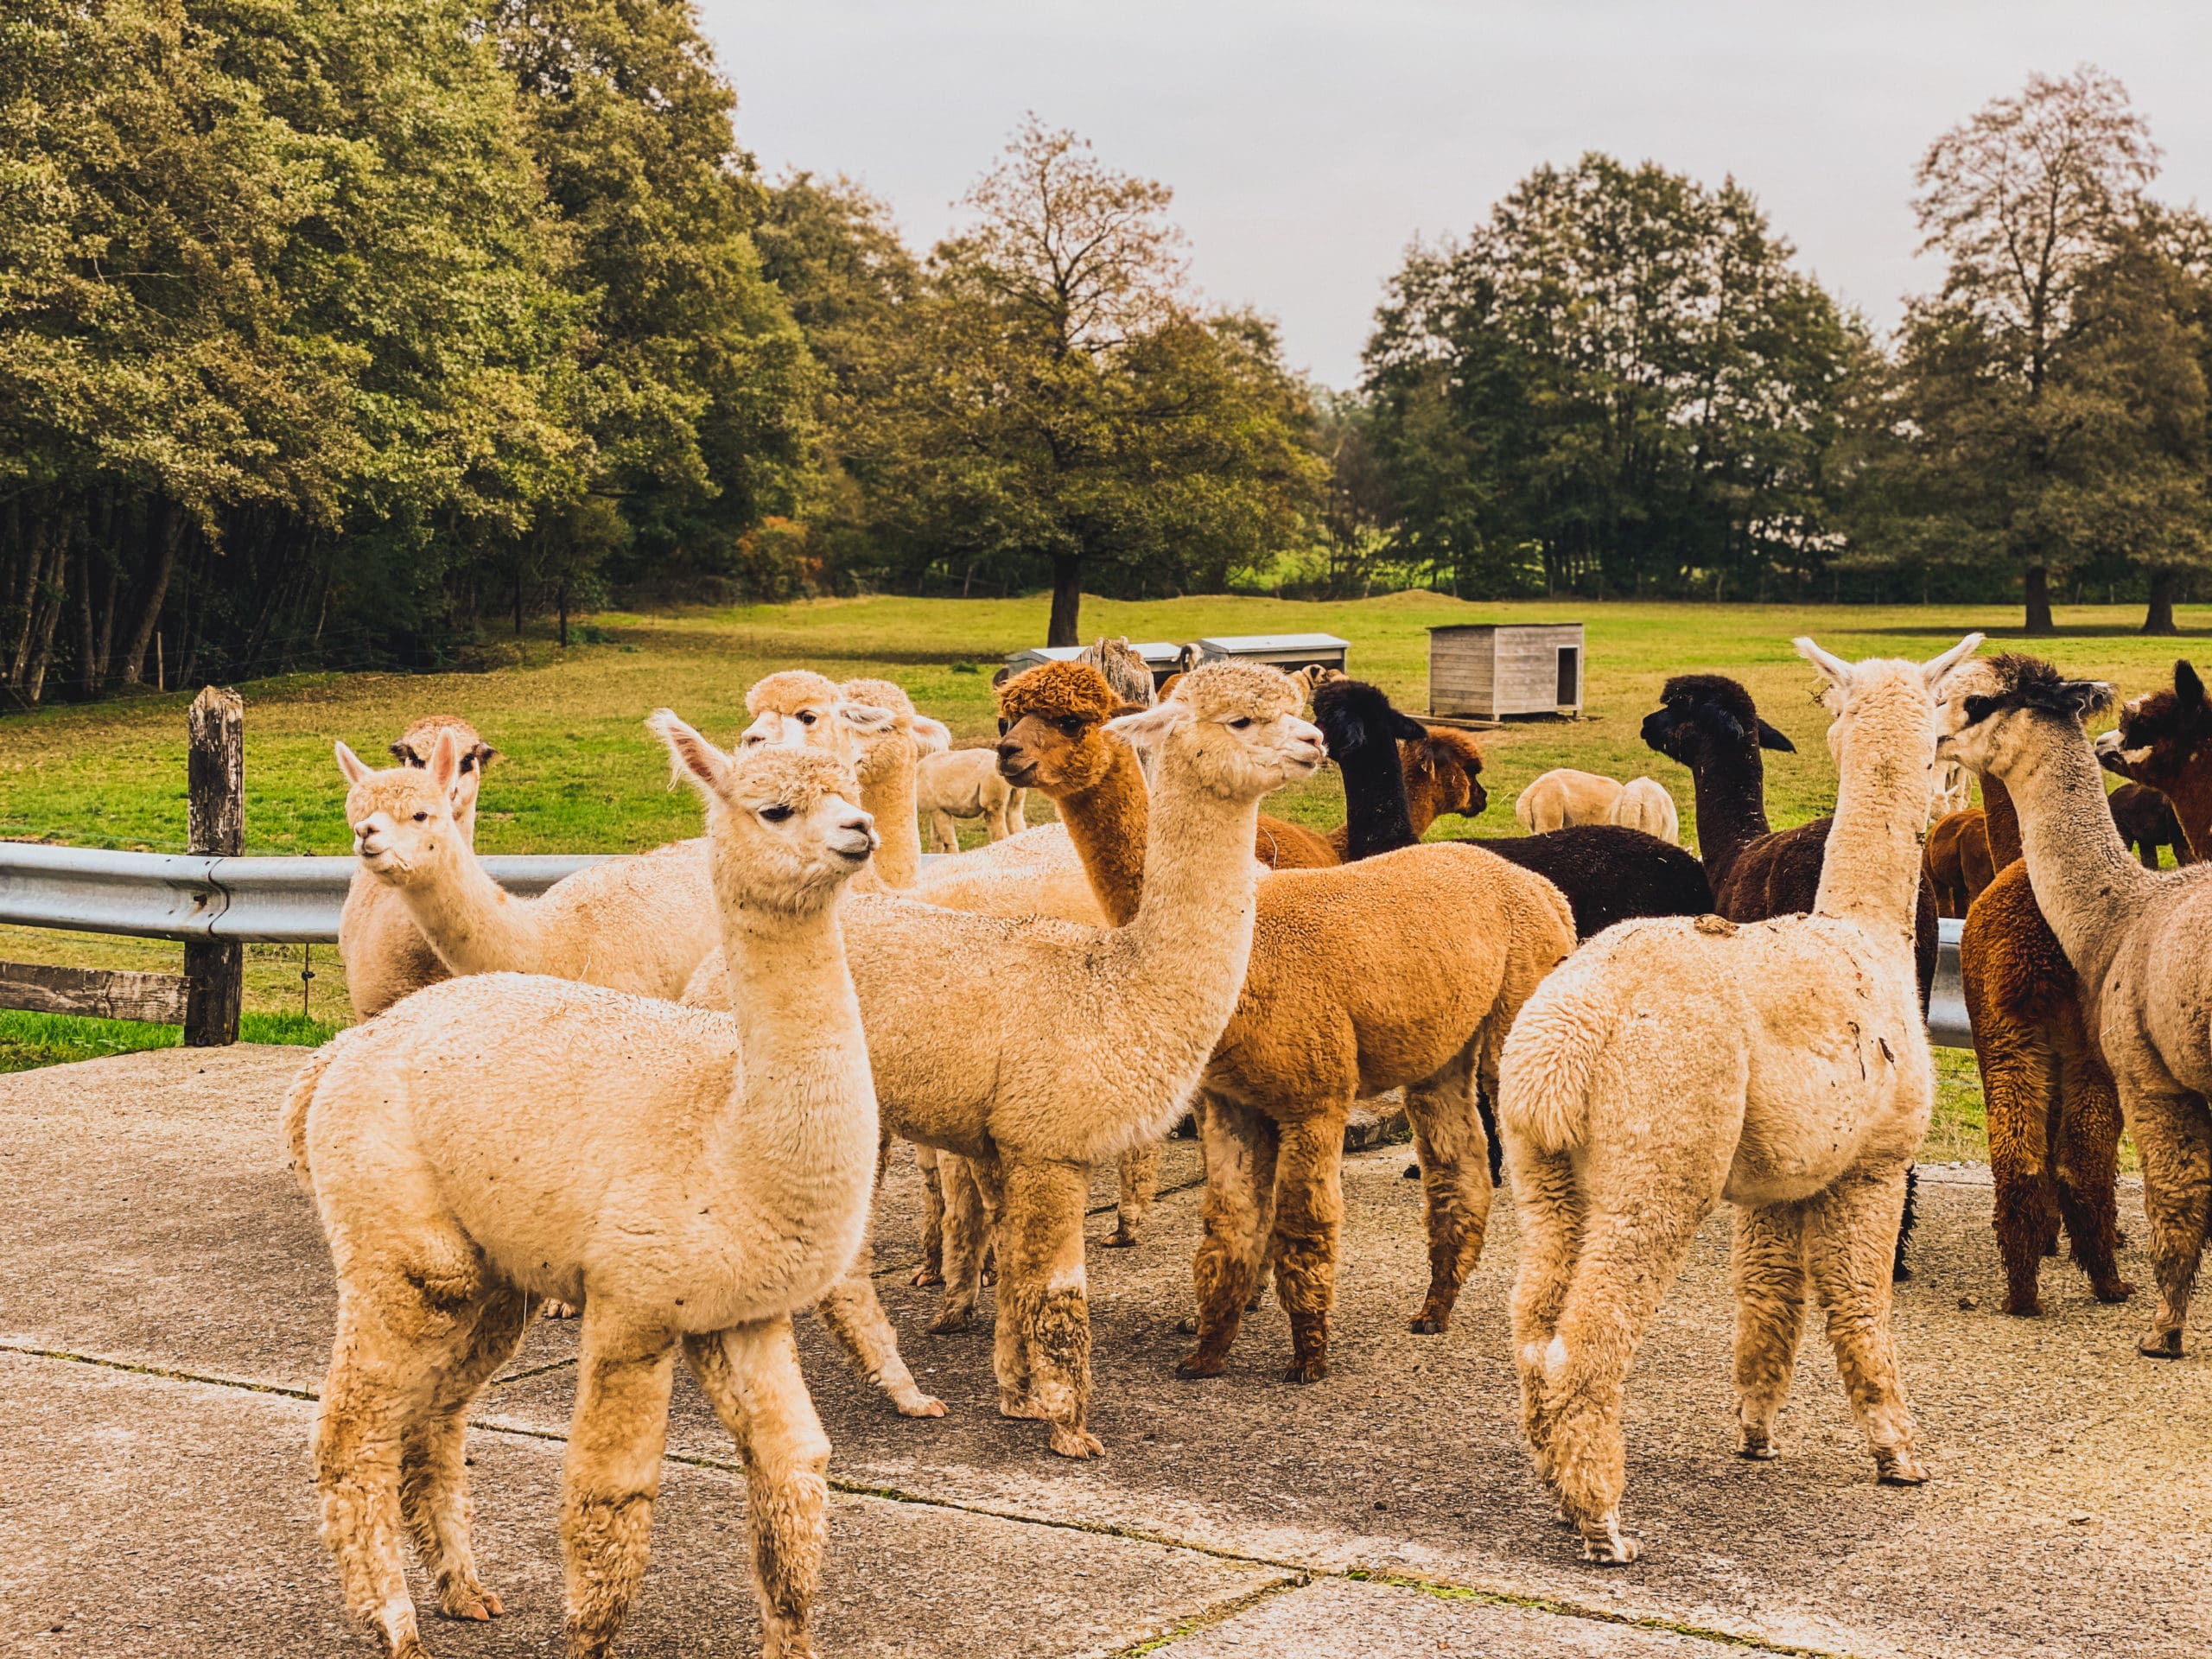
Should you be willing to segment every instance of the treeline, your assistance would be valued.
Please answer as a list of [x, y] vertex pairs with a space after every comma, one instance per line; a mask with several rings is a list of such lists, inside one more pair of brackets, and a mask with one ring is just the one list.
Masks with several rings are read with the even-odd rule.
[[1884, 341], [1804, 272], [1748, 193], [1598, 156], [1535, 171], [1461, 241], [1410, 251], [1377, 315], [1358, 388], [1332, 393], [1288, 371], [1270, 322], [1196, 297], [1164, 185], [1114, 172], [1078, 138], [1031, 120], [968, 194], [958, 234], [917, 253], [881, 204], [844, 179], [763, 180], [734, 137], [734, 96], [683, 0], [21, 0], [0, 31], [0, 702], [309, 666], [438, 665], [501, 635], [607, 602], [881, 590], [964, 595], [1050, 589], [1049, 639], [1077, 638], [1079, 597], [1249, 589], [1325, 598], [1428, 585], [1470, 597], [2020, 598], [2042, 626], [2053, 597], [2138, 597], [2158, 628], [2212, 558], [2206, 384], [2212, 351], [2212, 228], [2151, 198], [2158, 152], [2117, 83], [2088, 70], [1992, 104], [1928, 150], [1914, 206], [1945, 278]]

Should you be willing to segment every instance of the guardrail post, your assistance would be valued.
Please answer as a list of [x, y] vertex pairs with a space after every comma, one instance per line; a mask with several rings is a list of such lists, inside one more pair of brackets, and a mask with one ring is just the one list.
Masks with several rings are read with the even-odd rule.
[[[236, 691], [208, 686], [196, 697], [188, 712], [188, 849], [195, 854], [236, 857], [243, 852], [243, 703]], [[244, 944], [227, 940], [194, 940], [184, 944], [187, 995], [183, 1041], [189, 1046], [227, 1046], [238, 1041], [243, 997]]]

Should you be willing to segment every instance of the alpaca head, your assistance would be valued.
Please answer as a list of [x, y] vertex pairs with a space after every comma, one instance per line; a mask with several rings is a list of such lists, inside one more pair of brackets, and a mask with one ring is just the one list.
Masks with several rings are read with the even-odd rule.
[[1055, 800], [1095, 787], [1106, 775], [1123, 741], [1106, 732], [1106, 721], [1138, 708], [1120, 697], [1100, 670], [1083, 662], [1046, 663], [1007, 681], [998, 691], [1001, 738], [996, 748], [1000, 774], [1017, 788], [1034, 788]]
[[668, 709], [660, 709], [646, 723], [669, 748], [675, 775], [694, 785], [705, 801], [717, 891], [727, 904], [772, 913], [798, 915], [816, 912], [834, 900], [846, 882], [863, 867], [879, 843], [872, 817], [854, 803], [859, 790], [849, 765], [834, 754], [805, 747], [766, 743], [725, 754]]
[[1428, 792], [1438, 817], [1454, 814], [1475, 817], [1485, 811], [1489, 796], [1479, 777], [1484, 760], [1478, 743], [1470, 734], [1450, 728], [1424, 728], [1422, 739], [1405, 744], [1402, 759], [1409, 790], [1418, 788]]
[[349, 786], [346, 804], [346, 818], [353, 833], [355, 852], [372, 875], [398, 886], [431, 871], [443, 856], [468, 845], [459, 822], [473, 804], [481, 772], [461, 770], [462, 751], [455, 733], [449, 728], [436, 732], [424, 766], [373, 770], [342, 741], [334, 746], [337, 763]]
[[2191, 664], [2184, 660], [2175, 664], [2173, 685], [2130, 700], [2121, 709], [2118, 728], [2097, 739], [2094, 747], [2099, 761], [2107, 770], [2171, 796], [2177, 789], [2185, 787], [2192, 773], [2212, 768], [2212, 704], [2208, 703], [2204, 685]]
[[2116, 690], [2109, 682], [2065, 680], [2050, 663], [2019, 653], [2006, 652], [1963, 664], [1950, 673], [1941, 688], [1939, 757], [1956, 760], [1979, 775], [2012, 778], [2018, 762], [2040, 750], [2053, 736], [2080, 738], [2082, 723], [2110, 705]]
[[460, 771], [464, 777], [480, 773], [502, 757], [501, 753], [482, 740], [472, 723], [454, 715], [435, 715], [415, 721], [389, 747], [390, 753], [404, 766], [421, 769], [427, 768], [435, 739], [441, 731], [452, 731], [460, 752]]
[[[846, 680], [838, 686], [838, 721], [854, 730], [858, 777], [864, 786], [901, 765], [909, 766], [924, 755], [944, 752], [950, 747], [951, 734], [941, 722], [918, 714], [906, 691], [893, 683], [872, 677]], [[882, 710], [892, 716], [888, 723], [867, 728], [855, 722], [859, 710]]]
[[1312, 684], [1311, 694], [1314, 721], [1322, 733], [1331, 755], [1339, 761], [1387, 753], [1391, 764], [1399, 764], [1398, 744], [1421, 743], [1428, 736], [1427, 728], [1394, 708], [1386, 695], [1376, 686], [1341, 675]]
[[1148, 708], [1157, 700], [1151, 671], [1141, 656], [1132, 648], [1126, 636], [1108, 639], [1103, 637], [1091, 645], [1082, 649], [1072, 661], [1097, 669], [1122, 702]]
[[1187, 673], [1166, 702], [1110, 720], [1106, 728], [1139, 747], [1155, 747], [1162, 766], [1174, 767], [1202, 790], [1220, 798], [1249, 803], [1284, 785], [1311, 775], [1328, 755], [1319, 728], [1299, 716], [1302, 694], [1289, 676], [1268, 666], [1231, 659], [1208, 663]]
[[1644, 718], [1642, 738], [1649, 748], [1695, 771], [1704, 765], [1747, 758], [1756, 760], [1758, 748], [1795, 753], [1792, 741], [1758, 717], [1751, 696], [1740, 683], [1724, 676], [1690, 673], [1669, 677], [1662, 693], [1662, 707]]
[[747, 713], [755, 716], [739, 739], [739, 747], [782, 747], [821, 748], [850, 763], [858, 760], [863, 742], [897, 723], [893, 710], [844, 700], [836, 683], [810, 671], [795, 670], [775, 672], [753, 683], [746, 695]]
[[1935, 791], [1938, 731], [1936, 696], [1947, 676], [1980, 645], [1984, 637], [1976, 632], [1927, 663], [1876, 658], [1853, 663], [1825, 651], [1809, 638], [1797, 638], [1793, 645], [1822, 676], [1821, 699], [1832, 717], [1827, 741], [1840, 768], [1856, 735], [1863, 731], [1876, 734], [1875, 741], [1889, 746], [1911, 741], [1924, 783], [1921, 812]]

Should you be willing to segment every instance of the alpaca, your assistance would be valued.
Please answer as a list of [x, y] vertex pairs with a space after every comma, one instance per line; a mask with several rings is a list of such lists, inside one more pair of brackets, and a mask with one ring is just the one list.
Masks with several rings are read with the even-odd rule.
[[[1269, 1256], [1293, 1332], [1294, 1382], [1325, 1376], [1338, 1248], [1344, 1119], [1354, 1098], [1403, 1086], [1424, 1173], [1432, 1281], [1411, 1328], [1430, 1333], [1446, 1329], [1465, 1276], [1479, 1257], [1491, 1197], [1484, 1131], [1472, 1095], [1478, 1077], [1491, 1076], [1503, 1034], [1530, 989], [1573, 946], [1570, 913], [1550, 886], [1468, 847], [1440, 843], [1390, 851], [1338, 868], [1274, 874], [1260, 884], [1249, 965], [1236, 1008], [1205, 1071], [1198, 1109], [1207, 1157], [1206, 1233], [1195, 1262], [1198, 1344], [1177, 1368], [1186, 1377], [1218, 1375]], [[1154, 873], [1141, 855], [1148, 808], [1136, 770], [1115, 739], [1105, 687], [1053, 664], [1011, 683], [1003, 694], [1022, 715], [1008, 728], [1009, 762], [1053, 798], [1106, 907], [1122, 911], [1147, 902]], [[1339, 732], [1374, 712], [1372, 689], [1344, 680], [1315, 688], [1315, 714]], [[1364, 741], [1388, 754], [1395, 734], [1385, 724]]]
[[1938, 785], [1931, 803], [1931, 815], [1938, 818], [1967, 810], [1972, 804], [1972, 774], [1956, 763], [1944, 762], [1938, 767]]
[[1968, 908], [1959, 945], [1960, 976], [1984, 1095], [1993, 1183], [1993, 1219], [2006, 1280], [2005, 1313], [2025, 1318], [2040, 1314], [2039, 1279], [2043, 1258], [2055, 1249], [2062, 1221], [2099, 1300], [2117, 1303], [2133, 1293], [2117, 1268], [2117, 1154], [2122, 1126], [2113, 1077], [2084, 1023], [2075, 975], [2040, 909], [2019, 851], [2018, 819], [2004, 785], [1993, 777], [1982, 780], [1993, 855], [2005, 865]]
[[1969, 808], [1941, 817], [1929, 828], [1923, 860], [1937, 894], [1939, 916], [1962, 917], [1993, 880], [1999, 865], [1993, 854], [1985, 809]]
[[[397, 1659], [424, 1654], [401, 1561], [400, 1531], [411, 1533], [449, 1616], [486, 1619], [503, 1610], [475, 1575], [463, 1441], [471, 1405], [513, 1351], [540, 1296], [585, 1300], [576, 1404], [563, 1471], [561, 1514], [569, 1649], [582, 1659], [607, 1654], [645, 1570], [676, 1354], [680, 1351], [741, 1449], [766, 1652], [810, 1654], [809, 1618], [825, 1541], [827, 1443], [799, 1374], [788, 1314], [822, 1294], [859, 1246], [868, 1208], [878, 1125], [865, 1041], [840, 935], [840, 894], [875, 844], [848, 771], [831, 757], [769, 747], [728, 757], [664, 709], [653, 724], [707, 800], [714, 893], [738, 1006], [726, 1017], [567, 981], [514, 975], [472, 975], [432, 986], [316, 1052], [286, 1098], [283, 1124], [296, 1169], [317, 1204], [340, 1285], [339, 1329], [315, 1435], [322, 1535], [337, 1558], [347, 1601]], [[563, 1147], [561, 1158], [486, 1157], [523, 1145]]]
[[1671, 845], [1680, 844], [1678, 810], [1669, 792], [1656, 779], [1640, 776], [1624, 785], [1607, 822], [1642, 831]]
[[[2204, 1027], [2206, 940], [2212, 936], [2212, 873], [2196, 864], [2170, 874], [2144, 870], [2118, 838], [2082, 721], [2111, 702], [2113, 689], [2102, 682], [2063, 681], [2047, 664], [2010, 655], [1974, 665], [1947, 686], [1945, 753], [2005, 786], [2018, 810], [2024, 861], [2042, 912], [2076, 974], [2086, 1027], [2112, 1071], [2124, 1116], [2142, 1155], [2152, 1262], [2159, 1293], [2152, 1329], [2138, 1346], [2149, 1357], [2177, 1357], [2212, 1202], [2212, 1126], [2205, 1100], [2212, 1087], [2212, 1050]], [[2130, 703], [2105, 748], [2122, 764], [2159, 760], [2147, 731], [2164, 721], [2186, 721], [2202, 709], [2202, 686], [2177, 664], [2175, 691]]]
[[[1086, 1425], [1090, 1383], [1082, 1223], [1090, 1165], [1160, 1136], [1180, 1115], [1235, 1005], [1249, 955], [1259, 868], [1250, 855], [1260, 797], [1314, 771], [1323, 757], [1317, 730], [1296, 715], [1302, 698], [1290, 679], [1270, 669], [1230, 660], [1194, 669], [1170, 702], [1116, 719], [1115, 728], [1157, 742], [1157, 785], [1146, 849], [1144, 898], [1129, 924], [1109, 931], [1043, 917], [975, 915], [904, 898], [855, 895], [844, 907], [848, 946], [881, 1108], [895, 1134], [969, 1159], [999, 1207], [996, 1370], [1002, 1415], [1046, 1421], [1054, 1452], [1079, 1459], [1103, 1452]], [[687, 1001], [721, 1001], [731, 993], [707, 964], [687, 989]]]
[[1521, 837], [1468, 838], [1467, 844], [1479, 847], [1548, 880], [1563, 893], [1572, 907], [1579, 938], [1588, 939], [1621, 921], [1635, 917], [1703, 914], [1714, 908], [1705, 868], [1693, 855], [1637, 830], [1607, 824], [1586, 824]]
[[[950, 748], [951, 734], [941, 722], [918, 714], [905, 690], [891, 681], [868, 677], [847, 680], [838, 686], [835, 716], [825, 727], [852, 744], [861, 805], [875, 820], [881, 843], [869, 868], [855, 879], [855, 892], [901, 891], [912, 888], [918, 880], [921, 852], [917, 816], [918, 769]], [[824, 736], [823, 741], [836, 753], [841, 740]], [[876, 718], [878, 709], [890, 717], [886, 721]], [[802, 727], [810, 736], [817, 728]]]
[[1484, 760], [1478, 742], [1468, 733], [1445, 727], [1426, 727], [1424, 741], [1405, 745], [1402, 750], [1408, 817], [1417, 839], [1424, 836], [1438, 819], [1448, 816], [1478, 817], [1487, 809], [1488, 793], [1480, 780]]
[[1026, 791], [1010, 787], [999, 773], [994, 747], [971, 747], [931, 755], [922, 762], [916, 773], [917, 808], [931, 817], [932, 851], [951, 854], [960, 851], [953, 820], [982, 817], [989, 840], [995, 842], [1020, 832], [1026, 823]]
[[1981, 638], [1974, 634], [1926, 664], [1874, 658], [1854, 665], [1797, 640], [1825, 679], [1841, 780], [1830, 845], [1812, 912], [1740, 927], [1718, 916], [1634, 921], [1586, 945], [1533, 995], [1505, 1044], [1499, 1112], [1524, 1245], [1513, 1293], [1513, 1338], [1526, 1432], [1535, 1463], [1596, 1563], [1632, 1561], [1641, 1545], [1621, 1529], [1621, 1392], [1637, 1348], [1706, 1213], [1724, 1198], [1738, 1208], [1733, 1270], [1738, 1305], [1735, 1376], [1743, 1454], [1774, 1457], [1773, 1423], [1790, 1380], [1808, 1277], [1828, 1315], [1828, 1336], [1882, 1482], [1916, 1484], [1927, 1479], [1891, 1340], [1889, 1263], [1910, 1166], [1932, 1109], [1935, 1076], [1916, 1001], [1913, 918], [1938, 736], [1936, 688]]
[[[424, 986], [450, 976], [431, 945], [415, 925], [397, 890], [358, 867], [349, 884], [339, 931], [338, 946], [354, 1018], [365, 1019]], [[499, 755], [467, 721], [448, 715], [433, 715], [415, 721], [389, 748], [403, 766], [424, 771], [439, 732], [453, 730], [459, 752], [458, 773], [450, 805], [458, 840], [463, 848], [473, 848], [478, 796], [483, 773]]]
[[1611, 778], [1569, 768], [1558, 768], [1543, 773], [1526, 787], [1516, 801], [1515, 816], [1525, 834], [1541, 833], [1573, 825], [1611, 823], [1624, 785]]
[[2177, 867], [2193, 861], [2190, 843], [2177, 817], [2173, 804], [2157, 790], [2134, 783], [2123, 783], [2111, 792], [2107, 803], [2124, 843], [2135, 850], [2145, 869], [2158, 869], [2162, 849], [2173, 849]]
[[[1811, 911], [1834, 821], [1827, 817], [1778, 833], [1770, 830], [1764, 809], [1762, 749], [1795, 752], [1791, 741], [1759, 718], [1747, 690], [1726, 677], [1698, 674], [1673, 677], [1662, 690], [1662, 707], [1645, 718], [1641, 733], [1648, 747], [1691, 769], [1701, 857], [1713, 888], [1714, 912], [1731, 921], [1748, 922]], [[1933, 988], [1938, 949], [1936, 887], [1923, 868], [1915, 924], [1915, 957], [1921, 1007], [1924, 1016]], [[1908, 1280], [1907, 1243], [1915, 1222], [1916, 1178], [1909, 1175], [1905, 1208], [1895, 1249], [1894, 1276]]]
[[1073, 660], [1097, 669], [1122, 702], [1140, 707], [1153, 707], [1160, 699], [1150, 669], [1142, 657], [1132, 648], [1126, 636], [1108, 639], [1103, 636], [1091, 645], [1082, 649]]
[[2156, 791], [2168, 800], [2184, 834], [2179, 862], [2190, 864], [2212, 854], [2212, 702], [2197, 672], [2187, 660], [2175, 663], [2172, 687], [2130, 701], [2123, 709], [2119, 727], [2098, 739], [2094, 751], [2103, 768], [2142, 787]]

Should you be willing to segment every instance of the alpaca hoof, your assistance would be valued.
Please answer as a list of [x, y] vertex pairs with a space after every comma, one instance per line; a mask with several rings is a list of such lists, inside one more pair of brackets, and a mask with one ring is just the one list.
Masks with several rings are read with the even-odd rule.
[[1892, 1278], [1893, 1284], [1910, 1281], [1914, 1276], [1909, 1266], [1901, 1261], [1893, 1263]]
[[2038, 1294], [2020, 1298], [2008, 1296], [2002, 1309], [2006, 1315], [2020, 1318], [2039, 1318], [2043, 1313]]
[[967, 1330], [973, 1323], [974, 1311], [972, 1306], [963, 1308], [949, 1308], [943, 1311], [925, 1327], [925, 1332], [934, 1335], [951, 1334]]
[[1922, 1465], [1910, 1450], [1896, 1448], [1878, 1448], [1875, 1452], [1878, 1484], [1885, 1485], [1915, 1486], [1926, 1483], [1930, 1478], [1929, 1471]]
[[1449, 1315], [1437, 1313], [1427, 1308], [1409, 1320], [1408, 1328], [1411, 1333], [1426, 1335], [1442, 1334], [1448, 1330]]
[[944, 1275], [933, 1267], [924, 1265], [913, 1269], [910, 1278], [910, 1285], [918, 1287], [931, 1287], [942, 1286], [944, 1282]]
[[1421, 1179], [1421, 1169], [1417, 1161], [1408, 1165], [1402, 1173], [1402, 1179], [1418, 1180]]
[[579, 1317], [580, 1309], [575, 1305], [563, 1301], [549, 1299], [543, 1306], [540, 1318], [549, 1320], [563, 1320]]
[[1744, 1459], [1764, 1461], [1777, 1459], [1779, 1455], [1768, 1431], [1745, 1427], [1741, 1429], [1738, 1455]]
[[2138, 1352], [2145, 1357], [2162, 1359], [2177, 1359], [2183, 1357], [2183, 1331], [2177, 1327], [2170, 1330], [2152, 1332], [2138, 1344]]
[[1056, 1422], [1052, 1427], [1050, 1440], [1051, 1448], [1056, 1454], [1071, 1459], [1082, 1459], [1104, 1457], [1105, 1449], [1098, 1438], [1084, 1428]]
[[893, 1403], [899, 1414], [905, 1417], [919, 1419], [941, 1418], [946, 1414], [946, 1408], [943, 1401], [918, 1392], [910, 1397], [895, 1400]]
[[1100, 1241], [1102, 1248], [1124, 1249], [1135, 1247], [1139, 1241], [1138, 1235], [1125, 1224], [1118, 1224], [1114, 1230]]
[[504, 1605], [497, 1596], [479, 1585], [454, 1583], [441, 1589], [440, 1611], [448, 1618], [486, 1622], [504, 1614]]
[[1617, 1522], [1584, 1523], [1581, 1557], [1584, 1561], [1599, 1566], [1624, 1566], [1637, 1560], [1643, 1552], [1639, 1535], [1621, 1532]]
[[1042, 1406], [1028, 1396], [1016, 1394], [1002, 1389], [999, 1394], [998, 1412], [1003, 1418], [1021, 1421], [1045, 1421], [1047, 1414]]
[[1226, 1368], [1226, 1353], [1213, 1353], [1202, 1347], [1193, 1351], [1177, 1362], [1175, 1369], [1178, 1376], [1186, 1379], [1199, 1379], [1213, 1377], [1223, 1374]]
[[1177, 1333], [1184, 1335], [1195, 1335], [1198, 1330], [1198, 1322], [1195, 1315], [1189, 1315], [1178, 1321], [1175, 1327]]
[[2131, 1281], [2118, 1280], [2099, 1283], [2093, 1281], [2093, 1294], [2100, 1303], [2115, 1304], [2126, 1301], [2131, 1298], [2134, 1288]]
[[1325, 1357], [1295, 1362], [1284, 1370], [1282, 1380], [1292, 1384], [1310, 1384], [1324, 1380], [1329, 1374], [1329, 1363]]

